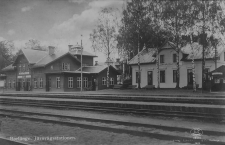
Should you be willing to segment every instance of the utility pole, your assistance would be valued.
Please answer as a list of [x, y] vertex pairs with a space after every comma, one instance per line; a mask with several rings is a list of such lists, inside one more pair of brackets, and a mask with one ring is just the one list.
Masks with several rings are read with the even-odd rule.
[[83, 89], [83, 78], [82, 65], [82, 55], [83, 51], [82, 40], [82, 34], [81, 37], [81, 93]]

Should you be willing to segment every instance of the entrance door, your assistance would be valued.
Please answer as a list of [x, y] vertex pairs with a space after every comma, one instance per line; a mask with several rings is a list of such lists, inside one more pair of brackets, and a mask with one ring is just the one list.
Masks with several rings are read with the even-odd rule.
[[49, 92], [51, 88], [51, 78], [49, 77], [47, 82], [46, 80], [46, 91]]
[[152, 71], [148, 71], [147, 73], [147, 77], [148, 81], [147, 84], [149, 85], [153, 85], [153, 72]]
[[28, 78], [26, 83], [27, 85], [27, 91], [31, 91], [31, 80], [32, 79]]
[[192, 69], [188, 69], [187, 72], [187, 81], [188, 85], [193, 85], [193, 76]]

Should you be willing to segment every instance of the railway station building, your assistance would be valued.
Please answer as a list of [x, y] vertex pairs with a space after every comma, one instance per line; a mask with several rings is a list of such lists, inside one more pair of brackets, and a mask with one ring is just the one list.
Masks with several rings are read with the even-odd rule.
[[[55, 47], [49, 46], [49, 51], [45, 51], [29, 49], [24, 49], [20, 50], [17, 57], [12, 64], [2, 69], [2, 71], [5, 75], [5, 85], [6, 91], [19, 91], [52, 92], [75, 91], [80, 91], [81, 87], [81, 47], [78, 45], [69, 45], [69, 51], [65, 53], [55, 51]], [[83, 90], [99, 90], [107, 88], [106, 82], [108, 65], [94, 66], [94, 57], [98, 57], [94, 55], [83, 50], [82, 55], [83, 65], [82, 69], [83, 79]], [[109, 68], [109, 88], [113, 87], [113, 85], [117, 83], [117, 75], [120, 74], [116, 68], [110, 65]]]
[[[140, 83], [142, 88], [148, 85], [152, 85], [156, 87], [158, 86], [157, 73], [157, 67], [156, 60], [157, 58], [156, 53], [156, 49], [152, 48], [143, 48], [143, 50], [128, 62], [132, 69], [132, 85], [138, 86], [138, 74], [139, 70], [138, 65], [138, 55], [140, 55]], [[194, 52], [192, 54], [192, 47], [188, 44], [182, 48], [179, 54], [180, 64], [179, 62], [180, 70], [180, 88], [187, 87], [193, 84], [192, 61], [193, 56], [194, 57], [195, 69], [195, 77], [196, 83], [199, 88], [202, 88], [202, 50], [197, 42], [193, 44], [193, 48]], [[173, 43], [168, 41], [160, 48], [158, 56], [159, 58], [159, 68], [160, 88], [175, 88], [177, 80], [176, 76], [177, 72], [177, 58], [176, 47]], [[206, 81], [209, 81], [209, 72], [214, 71], [217, 64], [217, 68], [225, 64], [225, 46], [222, 42], [217, 45], [217, 54], [216, 64], [215, 63], [215, 49], [212, 47], [208, 48], [205, 57], [205, 68]]]

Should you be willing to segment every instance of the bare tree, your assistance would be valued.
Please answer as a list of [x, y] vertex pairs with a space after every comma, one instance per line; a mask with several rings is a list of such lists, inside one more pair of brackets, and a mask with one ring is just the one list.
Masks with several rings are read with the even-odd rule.
[[99, 16], [96, 27], [90, 35], [90, 39], [92, 42], [92, 46], [95, 52], [96, 51], [101, 52], [106, 55], [107, 59], [106, 61], [108, 65], [107, 76], [107, 87], [109, 87], [109, 61], [111, 60], [110, 57], [111, 53], [115, 51], [116, 50], [117, 42], [118, 21], [115, 11], [111, 8], [106, 8], [101, 11], [100, 10]]

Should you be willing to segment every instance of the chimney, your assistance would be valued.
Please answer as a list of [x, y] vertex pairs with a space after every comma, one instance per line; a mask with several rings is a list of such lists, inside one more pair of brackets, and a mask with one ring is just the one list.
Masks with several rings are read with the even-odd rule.
[[74, 45], [68, 45], [69, 49], [69, 53], [72, 49], [72, 46]]
[[47, 47], [49, 48], [49, 55], [54, 55], [55, 53], [55, 48], [56, 47], [52, 46]]
[[95, 66], [99, 65], [98, 64], [98, 61], [95, 61]]

